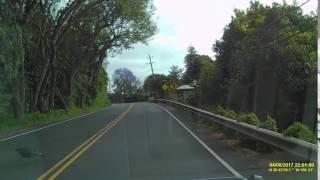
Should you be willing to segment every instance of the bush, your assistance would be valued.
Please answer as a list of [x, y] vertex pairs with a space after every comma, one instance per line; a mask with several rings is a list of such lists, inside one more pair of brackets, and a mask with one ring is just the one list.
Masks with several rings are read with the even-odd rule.
[[[275, 119], [274, 119], [270, 116], [268, 115], [266, 119], [262, 122], [261, 121], [261, 126], [259, 127], [266, 129], [276, 132], [277, 132], [277, 127]], [[262, 142], [256, 142], [256, 151], [258, 152], [260, 152], [267, 153], [265, 152], [272, 153], [274, 150], [273, 146], [271, 146]]]
[[238, 120], [241, 122], [242, 122], [252, 125], [259, 127], [260, 125], [260, 121], [256, 115], [255, 113], [242, 113], [238, 116]]
[[305, 125], [299, 122], [296, 122], [291, 125], [284, 131], [284, 135], [287, 136], [294, 137], [308, 142], [312, 142], [313, 140], [313, 134], [311, 130]]
[[227, 108], [226, 109], [219, 105], [219, 106], [216, 107], [213, 112], [216, 114], [218, 114], [231, 119], [236, 119], [237, 117], [237, 113], [234, 111]]
[[275, 119], [274, 119], [270, 116], [268, 115], [266, 120], [264, 120], [261, 124], [261, 128], [267, 129], [272, 131], [277, 132], [277, 125]]
[[100, 91], [102, 92], [97, 92], [97, 94], [95, 98], [91, 100], [89, 107], [91, 107], [93, 109], [101, 108], [111, 104], [110, 99], [109, 101], [108, 95], [106, 91]]
[[[237, 118], [237, 114], [236, 112], [232, 110], [227, 108], [223, 108], [222, 106], [218, 105], [212, 112], [219, 115], [232, 119], [236, 119]], [[217, 129], [221, 131], [228, 137], [234, 137], [236, 134], [237, 133], [233, 130], [229, 128], [217, 124]]]
[[222, 106], [218, 105], [218, 106], [214, 108], [212, 112], [216, 114], [223, 115], [224, 113], [224, 108]]
[[236, 119], [237, 117], [237, 113], [235, 111], [228, 109], [227, 108], [224, 116], [231, 119]]

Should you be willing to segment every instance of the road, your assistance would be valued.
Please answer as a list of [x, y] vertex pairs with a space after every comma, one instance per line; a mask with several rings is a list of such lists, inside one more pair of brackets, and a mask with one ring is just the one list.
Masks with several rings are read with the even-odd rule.
[[141, 180], [178, 180], [197, 179], [205, 177], [227, 177], [234, 176], [237, 172], [233, 169], [203, 144], [176, 119], [162, 108], [155, 104], [149, 103], [135, 103], [131, 104], [115, 104], [103, 110], [56, 125], [0, 142], [0, 169], [1, 179], [69, 179], [84, 179]]

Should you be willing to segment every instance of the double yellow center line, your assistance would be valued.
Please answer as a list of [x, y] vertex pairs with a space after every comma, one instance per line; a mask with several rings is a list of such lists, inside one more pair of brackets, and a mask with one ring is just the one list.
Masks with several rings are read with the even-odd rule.
[[114, 119], [103, 128], [79, 146], [57, 163], [54, 165], [43, 174], [36, 179], [39, 180], [47, 179], [51, 180], [54, 179], [58, 176], [66, 169], [76, 160], [89, 148], [97, 141], [107, 132], [122, 119], [127, 115], [134, 105], [132, 103], [127, 110]]

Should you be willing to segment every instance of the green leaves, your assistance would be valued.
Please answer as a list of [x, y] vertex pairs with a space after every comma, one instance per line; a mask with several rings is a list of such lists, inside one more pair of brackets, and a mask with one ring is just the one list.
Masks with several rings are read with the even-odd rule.
[[[316, 23], [313, 15], [303, 15], [301, 8], [297, 5], [279, 4], [275, 3], [270, 6], [263, 5], [258, 2], [252, 2], [249, 8], [245, 10], [240, 10], [236, 9], [231, 21], [225, 29], [222, 39], [218, 41], [214, 44], [214, 50], [216, 54], [215, 68], [211, 70], [215, 73], [203, 73], [215, 78], [203, 78], [199, 88], [206, 89], [207, 95], [209, 91], [208, 85], [205, 82], [210, 79], [214, 86], [210, 89], [216, 96], [221, 98], [215, 98], [214, 104], [222, 104], [237, 111], [241, 111], [248, 112], [253, 111], [257, 114], [267, 119], [266, 126], [274, 130], [273, 121], [267, 118], [267, 113], [279, 120], [278, 124], [281, 129], [287, 126], [293, 119], [302, 118], [304, 111], [303, 104], [307, 104], [306, 92], [308, 84], [314, 84], [316, 73]], [[315, 114], [316, 109], [312, 110]]]
[[263, 121], [261, 122], [261, 126], [259, 127], [266, 129], [276, 132], [277, 132], [277, 125], [276, 120], [271, 117], [272, 116], [267, 115], [267, 118]]
[[303, 124], [299, 122], [295, 122], [284, 131], [284, 135], [294, 137], [305, 141], [312, 142], [313, 142], [313, 136], [312, 132], [308, 127]]
[[[27, 101], [23, 104], [26, 105], [25, 111], [49, 111], [55, 108], [62, 108], [67, 109], [66, 105], [85, 106], [92, 104], [103, 104], [107, 97], [106, 87], [107, 83], [107, 76], [102, 67], [107, 56], [119, 54], [124, 48], [131, 48], [133, 44], [140, 42], [145, 43], [156, 33], [156, 26], [152, 19], [154, 8], [151, 0], [69, 0], [65, 2], [60, 0], [46, 1], [19, 1], [19, 4], [5, 0], [0, 2], [0, 81], [0, 111], [8, 111], [13, 108], [13, 104], [18, 104], [10, 100], [18, 97]], [[22, 88], [25, 84], [26, 88]]]
[[162, 87], [163, 85], [167, 83], [168, 86], [170, 87], [171, 84], [168, 83], [168, 80], [166, 76], [162, 74], [155, 74], [147, 77], [144, 82], [143, 88], [145, 92], [153, 96], [163, 97], [165, 93], [165, 92]]
[[260, 121], [256, 115], [255, 113], [241, 113], [240, 115], [239, 113], [238, 120], [241, 122], [247, 123], [248, 124], [253, 125], [257, 127], [260, 127]]
[[214, 111], [213, 112], [217, 114], [221, 115], [234, 120], [237, 119], [237, 115], [238, 116], [236, 112], [230, 109], [226, 108], [226, 109], [219, 105], [214, 109]]

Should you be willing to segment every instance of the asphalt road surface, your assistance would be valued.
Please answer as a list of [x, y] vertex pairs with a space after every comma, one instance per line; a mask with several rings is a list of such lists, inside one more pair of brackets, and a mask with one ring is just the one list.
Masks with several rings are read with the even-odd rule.
[[242, 176], [218, 156], [180, 122], [158, 105], [150, 103], [134, 103], [132, 104], [115, 104], [103, 110], [35, 131], [10, 139], [0, 140], [0, 179], [67, 179], [83, 179], [138, 180], [179, 180], [198, 179], [212, 177]]

